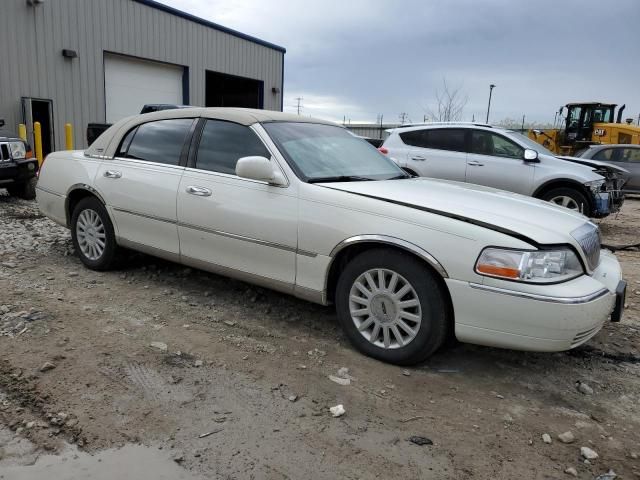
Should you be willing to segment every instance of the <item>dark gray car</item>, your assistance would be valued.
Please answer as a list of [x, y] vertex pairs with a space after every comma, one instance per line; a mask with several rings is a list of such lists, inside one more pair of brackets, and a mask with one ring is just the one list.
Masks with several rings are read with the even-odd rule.
[[581, 158], [601, 161], [624, 168], [629, 172], [628, 177], [628, 181], [623, 188], [624, 193], [640, 193], [640, 145], [618, 144], [612, 144], [608, 145], [593, 145], [576, 155]]

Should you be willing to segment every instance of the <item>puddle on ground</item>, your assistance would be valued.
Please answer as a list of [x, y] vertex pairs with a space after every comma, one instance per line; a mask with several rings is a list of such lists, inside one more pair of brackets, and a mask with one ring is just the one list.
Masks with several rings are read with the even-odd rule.
[[195, 480], [199, 478], [179, 466], [161, 450], [140, 445], [128, 445], [118, 449], [104, 450], [93, 455], [68, 448], [59, 455], [41, 455], [34, 464], [25, 466], [3, 466], [0, 462], [0, 480], [40, 480], [48, 478], [58, 480], [111, 480], [116, 479], [129, 480]]

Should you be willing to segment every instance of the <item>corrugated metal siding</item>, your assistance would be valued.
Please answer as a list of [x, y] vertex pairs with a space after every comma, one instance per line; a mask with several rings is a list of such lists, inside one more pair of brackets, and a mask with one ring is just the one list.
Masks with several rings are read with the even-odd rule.
[[[0, 118], [5, 118], [8, 128], [15, 128], [22, 119], [20, 97], [52, 99], [56, 149], [64, 147], [64, 123], [73, 123], [76, 147], [84, 147], [86, 123], [105, 121], [103, 52], [107, 51], [189, 67], [190, 104], [205, 105], [205, 71], [209, 70], [262, 80], [264, 84], [264, 108], [281, 111], [283, 52], [130, 0], [48, 0], [32, 8], [25, 0], [3, 0], [0, 22]], [[76, 50], [79, 58], [65, 59], [61, 52], [65, 48]], [[281, 94], [272, 94], [271, 87], [281, 88]]]

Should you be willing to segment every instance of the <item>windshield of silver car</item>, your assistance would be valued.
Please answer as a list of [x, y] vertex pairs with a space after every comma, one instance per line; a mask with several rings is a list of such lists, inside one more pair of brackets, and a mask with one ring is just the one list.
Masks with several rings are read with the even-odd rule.
[[292, 168], [300, 178], [310, 183], [349, 181], [383, 180], [409, 178], [407, 174], [394, 163], [366, 141], [353, 135], [344, 128], [324, 124], [281, 122], [271, 122], [262, 124]]

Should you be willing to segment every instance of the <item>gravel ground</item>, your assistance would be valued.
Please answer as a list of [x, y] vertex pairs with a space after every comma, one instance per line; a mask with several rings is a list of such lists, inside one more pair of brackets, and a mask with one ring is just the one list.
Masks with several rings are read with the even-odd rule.
[[[611, 469], [622, 479], [640, 478], [640, 252], [623, 250], [618, 255], [629, 283], [628, 309], [621, 324], [608, 324], [593, 340], [573, 351], [554, 354], [527, 353], [455, 344], [420, 366], [406, 370], [367, 358], [354, 351], [340, 332], [333, 310], [140, 254], [128, 254], [120, 271], [98, 273], [84, 269], [73, 253], [68, 231], [40, 216], [35, 203], [0, 197], [0, 479], [46, 454], [57, 456], [74, 448], [80, 455], [101, 453], [108, 449], [146, 445], [192, 475], [207, 478], [404, 478], [408, 479], [573, 478], [593, 479]], [[640, 200], [629, 199], [620, 215], [600, 221], [606, 244], [637, 243], [640, 230]], [[342, 403], [347, 413], [334, 419], [328, 408]], [[581, 447], [596, 451], [599, 458], [586, 462]], [[574, 438], [567, 444], [557, 436], [569, 430]]]

